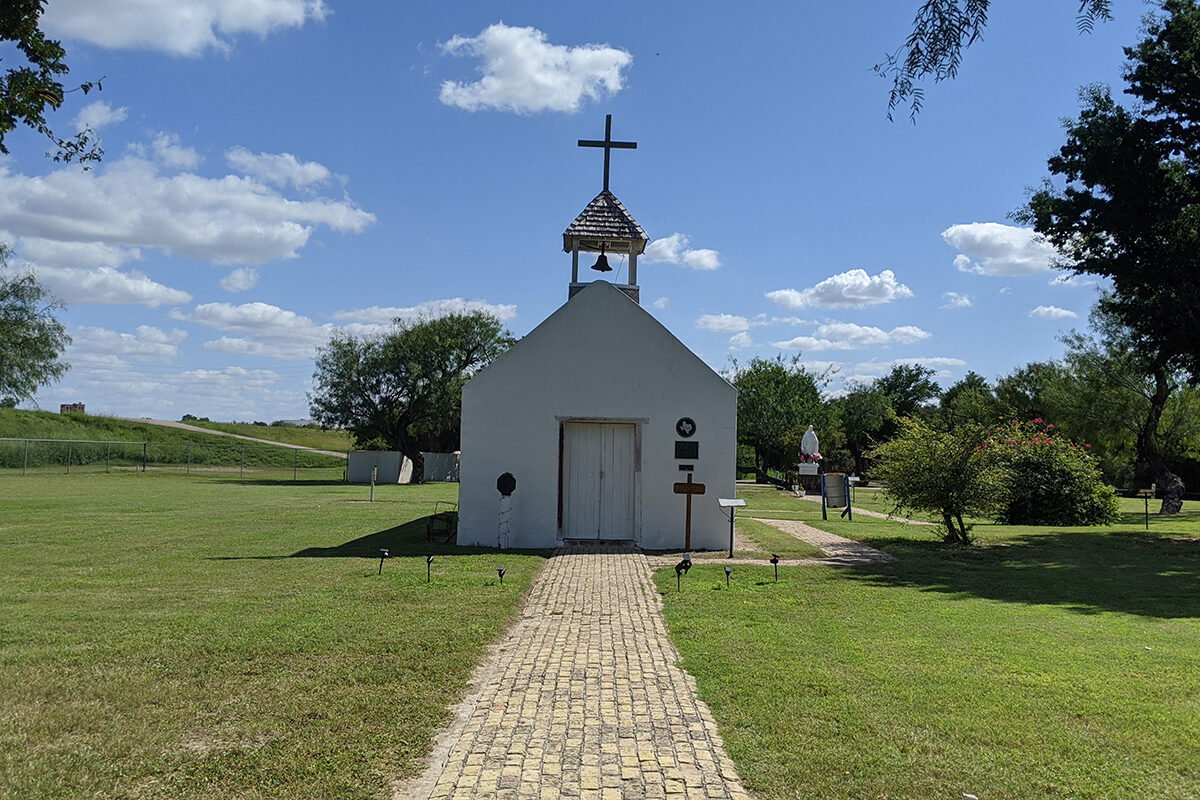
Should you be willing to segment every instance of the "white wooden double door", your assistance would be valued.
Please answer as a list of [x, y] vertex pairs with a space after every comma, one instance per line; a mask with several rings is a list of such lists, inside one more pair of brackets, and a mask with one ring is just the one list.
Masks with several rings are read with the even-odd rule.
[[634, 423], [586, 422], [564, 422], [562, 455], [563, 537], [569, 539], [629, 540], [635, 538], [636, 500], [636, 432]]

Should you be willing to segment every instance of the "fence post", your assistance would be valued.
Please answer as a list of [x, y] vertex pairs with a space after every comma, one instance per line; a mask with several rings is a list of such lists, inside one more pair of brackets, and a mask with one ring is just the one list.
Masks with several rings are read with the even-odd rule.
[[106, 473], [110, 473], [110, 462], [111, 446], [111, 442], [106, 442]]
[[72, 448], [72, 442], [68, 439], [68, 446], [66, 462], [66, 474], [69, 475], [70, 473], [71, 460]]
[[28, 452], [29, 446], [29, 441], [27, 438], [24, 443], [23, 476], [27, 475]]
[[142, 471], [145, 472], [147, 463], [147, 453], [148, 443], [144, 441], [143, 446], [143, 456]]
[[294, 452], [293, 478], [294, 483], [297, 479], [298, 457], [298, 450]]

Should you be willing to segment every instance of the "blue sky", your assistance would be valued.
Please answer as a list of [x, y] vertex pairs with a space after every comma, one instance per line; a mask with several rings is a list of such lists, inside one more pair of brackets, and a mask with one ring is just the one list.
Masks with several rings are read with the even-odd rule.
[[972, 369], [990, 379], [1062, 352], [1057, 336], [1085, 323], [1098, 289], [1084, 280], [1061, 281], [1046, 250], [1007, 217], [1046, 173], [1045, 161], [1063, 141], [1060, 119], [1077, 113], [1077, 88], [1091, 81], [1120, 85], [1121, 46], [1136, 41], [1143, 2], [1116, 0], [1116, 20], [1077, 35], [1075, 0], [995, 0], [986, 37], [968, 52], [958, 80], [930, 87], [917, 124], [886, 121], [887, 84], [870, 69], [906, 36], [919, 0], [830, 3], [653, 3], [342, 3], [327, 0], [50, 1], [43, 27], [66, 44], [74, 81], [103, 78], [103, 92], [71, 95], [53, 120], [63, 131], [89, 123], [106, 148], [105, 161], [88, 172], [43, 158], [47, 143], [24, 131], [7, 137], [13, 155], [0, 159], [0, 240], [14, 245], [13, 267], [29, 263], [69, 308], [60, 316], [74, 338], [67, 377], [37, 395], [42, 408], [82, 400], [92, 413], [269, 421], [306, 417], [314, 351], [336, 329], [370, 334], [394, 318], [487, 306], [522, 336], [565, 301], [571, 257], [561, 252], [561, 232], [601, 188], [601, 151], [576, 147], [578, 138], [603, 138], [604, 114], [613, 113], [613, 138], [638, 141], [637, 151], [614, 151], [611, 187], [653, 240], [638, 270], [643, 305], [714, 368], [782, 352], [816, 369], [835, 368], [828, 391], [880, 375], [899, 361], [931, 365], [945, 387]]

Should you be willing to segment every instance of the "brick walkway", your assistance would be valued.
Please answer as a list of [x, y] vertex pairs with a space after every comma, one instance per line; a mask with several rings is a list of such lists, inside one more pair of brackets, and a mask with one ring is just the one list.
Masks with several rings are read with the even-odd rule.
[[668, 640], [646, 558], [630, 548], [596, 546], [558, 550], [540, 573], [520, 621], [482, 669], [480, 687], [460, 708], [458, 722], [444, 735], [425, 775], [397, 796], [406, 800], [458, 798], [516, 800], [654, 798], [697, 800], [704, 798], [748, 799], [724, 749], [709, 711], [697, 697], [693, 678], [677, 666], [678, 654]]

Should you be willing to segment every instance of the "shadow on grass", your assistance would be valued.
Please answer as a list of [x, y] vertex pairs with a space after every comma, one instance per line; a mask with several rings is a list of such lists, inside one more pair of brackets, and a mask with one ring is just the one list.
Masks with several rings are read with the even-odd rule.
[[214, 557], [210, 560], [268, 560], [292, 558], [361, 558], [378, 559], [382, 548], [388, 549], [390, 557], [439, 555], [468, 555], [494, 553], [549, 556], [550, 550], [511, 549], [502, 551], [498, 548], [449, 544], [443, 542], [444, 534], [435, 536], [431, 543], [427, 539], [429, 515], [390, 528], [371, 533], [332, 547], [309, 547], [287, 556]]
[[1080, 613], [1120, 612], [1162, 618], [1200, 618], [1200, 539], [1174, 538], [1127, 532], [1050, 532], [1013, 539], [1000, 545], [963, 547], [905, 538], [880, 537], [867, 540], [869, 544], [897, 556], [897, 563], [846, 568], [845, 576], [880, 586], [917, 588], [926, 591], [1020, 603], [1060, 605]]

